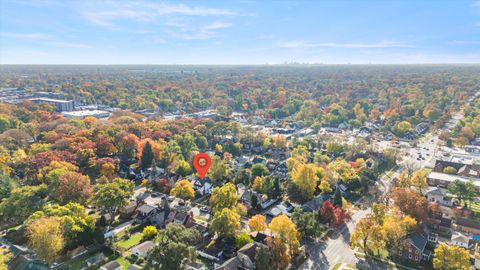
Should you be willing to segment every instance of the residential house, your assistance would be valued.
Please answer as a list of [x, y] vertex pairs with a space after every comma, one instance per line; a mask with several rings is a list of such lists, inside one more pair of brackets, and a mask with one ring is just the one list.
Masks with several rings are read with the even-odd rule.
[[429, 126], [429, 122], [422, 122], [418, 124], [417, 124], [414, 129], [415, 134], [419, 135], [424, 133], [428, 130]]
[[249, 209], [253, 207], [252, 204], [252, 200], [253, 196], [257, 197], [257, 200], [258, 204], [261, 204], [263, 199], [261, 194], [258, 193], [249, 188], [248, 189], [242, 184], [238, 184], [237, 187], [237, 192], [239, 196], [239, 201], [243, 204]]
[[105, 264], [100, 267], [100, 270], [118, 270], [122, 269], [121, 265], [115, 260], [113, 261], [111, 261]]
[[446, 190], [436, 187], [432, 187], [427, 191], [425, 195], [426, 195], [428, 201], [437, 203], [441, 205], [452, 207], [453, 205], [453, 199], [446, 194]]
[[279, 165], [278, 161], [273, 160], [269, 160], [266, 165], [267, 169], [271, 172], [274, 172], [275, 168]]
[[452, 234], [451, 239], [452, 244], [455, 245], [468, 249], [469, 247], [469, 237], [466, 236], [458, 232], [456, 232]]
[[480, 153], [480, 146], [478, 145], [466, 145], [464, 148], [465, 152], [472, 154], [479, 155]]
[[[164, 206], [156, 205], [144, 204], [137, 208], [135, 216], [135, 222], [142, 224], [151, 224], [155, 226], [160, 228], [165, 226], [165, 222], [167, 217], [169, 213], [169, 208]], [[169, 203], [164, 202], [167, 204]]]
[[280, 176], [281, 179], [285, 178], [287, 176], [287, 172], [288, 172], [287, 166], [285, 161], [282, 161], [276, 166], [274, 170], [274, 174]]
[[476, 220], [469, 218], [460, 217], [456, 219], [453, 227], [456, 231], [465, 233], [470, 234], [480, 234], [480, 222]]
[[239, 249], [236, 256], [226, 261], [221, 265], [215, 268], [215, 270], [236, 270], [240, 269], [245, 270], [255, 270], [255, 260], [256, 248], [263, 244], [253, 242], [246, 245]]
[[137, 209], [138, 204], [136, 200], [132, 199], [124, 206], [119, 209], [119, 213], [122, 218], [127, 218], [131, 216], [135, 213], [136, 207]]
[[213, 185], [211, 182], [210, 178], [207, 177], [203, 179], [203, 180], [195, 176], [190, 179], [190, 181], [192, 184], [194, 190], [202, 195], [202, 196], [211, 194], [213, 190]]
[[130, 249], [131, 253], [138, 257], [145, 258], [146, 258], [148, 254], [155, 246], [155, 244], [151, 241], [146, 241]]
[[190, 207], [178, 207], [175, 209], [171, 210], [166, 220], [166, 225], [170, 224], [171, 223], [179, 224], [183, 225], [188, 228], [192, 227], [195, 223], [193, 212], [190, 211]]
[[246, 156], [239, 156], [241, 157], [236, 157], [235, 160], [236, 167], [237, 169], [244, 168], [245, 164], [249, 161], [249, 158]]
[[436, 162], [433, 170], [434, 172], [443, 173], [445, 168], [447, 167], [451, 167], [455, 168], [457, 172], [456, 175], [466, 177], [476, 178], [480, 178], [480, 164], [469, 163], [469, 162], [459, 160], [451, 161], [441, 160], [437, 160]]
[[85, 261], [86, 265], [87, 263], [87, 267], [99, 266], [100, 265], [104, 263], [107, 259], [103, 253], [98, 253], [91, 257], [86, 260]]
[[289, 216], [291, 216], [292, 210], [293, 212], [293, 207], [290, 203], [286, 201], [282, 201], [282, 202], [271, 208], [266, 212], [266, 215], [272, 217], [276, 217], [282, 214]]
[[418, 264], [423, 260], [426, 261], [430, 260], [431, 256], [432, 255], [430, 251], [425, 249], [428, 241], [427, 236], [423, 233], [419, 232], [415, 232], [407, 235], [407, 236], [400, 240], [400, 243], [397, 249], [396, 257], [400, 260]]
[[328, 200], [330, 196], [327, 194], [322, 194], [315, 197], [315, 198], [310, 201], [307, 202], [302, 205], [301, 208], [303, 212], [315, 212], [319, 211], [325, 201]]
[[428, 242], [430, 242], [434, 244], [438, 243], [438, 234], [436, 233], [431, 232], [429, 233], [427, 238]]
[[255, 156], [252, 160], [252, 164], [258, 164], [260, 163], [265, 165], [267, 164], [267, 160], [263, 157], [259, 156]]

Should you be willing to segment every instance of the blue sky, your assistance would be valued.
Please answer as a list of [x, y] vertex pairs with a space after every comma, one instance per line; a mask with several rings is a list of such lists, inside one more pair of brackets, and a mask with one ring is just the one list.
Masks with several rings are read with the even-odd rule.
[[336, 1], [264, 1], [243, 0], [233, 1], [121, 1], [16, 0], [0, 0], [0, 63], [5, 64], [275, 64], [295, 62], [335, 64], [436, 63], [480, 63], [480, 0], [470, 1], [453, 0], [385, 1], [378, 0]]

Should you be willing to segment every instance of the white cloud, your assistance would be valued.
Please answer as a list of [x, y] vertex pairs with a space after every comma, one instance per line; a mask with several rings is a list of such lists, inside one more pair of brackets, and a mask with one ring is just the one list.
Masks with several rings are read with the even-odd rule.
[[1, 33], [0, 35], [4, 37], [11, 38], [19, 39], [32, 40], [48, 40], [52, 38], [52, 36], [46, 34], [40, 33], [14, 33], [8, 32], [6, 33]]
[[336, 43], [332, 42], [328, 43], [314, 43], [302, 40], [298, 40], [296, 41], [286, 41], [276, 43], [277, 47], [291, 49], [314, 48], [362, 48], [367, 49], [382, 48], [399, 48], [414, 47], [411, 44], [403, 42], [385, 40], [380, 42], [374, 43]]
[[185, 16], [203, 17], [210, 16], [232, 16], [239, 15], [235, 12], [227, 9], [215, 8], [195, 7], [182, 4], [150, 3], [138, 1], [140, 2], [112, 2], [103, 9], [105, 10], [98, 10], [98, 5], [93, 5], [88, 9], [82, 12], [82, 14], [86, 19], [95, 24], [103, 26], [114, 26], [115, 21], [123, 20], [146, 21], [152, 21], [168, 15], [172, 16], [176, 15]]
[[71, 48], [86, 49], [92, 48], [94, 47], [86, 44], [78, 43], [61, 42], [57, 41], [52, 41], [54, 42], [49, 42], [50, 45], [57, 47], [67, 48]]
[[480, 40], [456, 40], [454, 41], [450, 42], [455, 45], [480, 45]]
[[15, 39], [35, 41], [41, 44], [45, 44], [51, 46], [65, 48], [74, 48], [83, 49], [92, 48], [92, 46], [86, 44], [80, 43], [74, 43], [61, 41], [57, 40], [54, 36], [42, 33], [16, 33], [9, 32], [5, 33], [0, 33], [0, 36], [8, 38]]
[[183, 26], [176, 29], [171, 30], [167, 30], [167, 33], [174, 37], [181, 39], [188, 40], [200, 40], [214, 38], [217, 34], [217, 30], [228, 28], [232, 26], [232, 24], [226, 22], [218, 21], [213, 22], [199, 26], [189, 25]]

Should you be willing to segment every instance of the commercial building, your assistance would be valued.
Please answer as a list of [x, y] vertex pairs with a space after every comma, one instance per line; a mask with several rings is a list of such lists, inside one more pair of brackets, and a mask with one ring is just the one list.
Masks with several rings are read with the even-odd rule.
[[67, 118], [77, 118], [82, 119], [89, 116], [97, 118], [107, 118], [110, 116], [110, 112], [109, 111], [99, 110], [82, 110], [78, 111], [72, 111], [62, 112], [63, 116]]
[[63, 100], [59, 99], [45, 98], [41, 97], [39, 98], [34, 98], [28, 99], [31, 101], [35, 103], [48, 103], [53, 105], [57, 108], [54, 109], [58, 112], [71, 111], [75, 110], [74, 109], [74, 104], [73, 100]]

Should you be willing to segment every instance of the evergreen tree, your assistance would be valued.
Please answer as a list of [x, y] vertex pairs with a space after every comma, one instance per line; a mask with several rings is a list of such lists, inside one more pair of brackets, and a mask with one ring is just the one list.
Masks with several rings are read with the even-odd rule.
[[149, 141], [148, 143], [148, 140], [142, 150], [140, 165], [141, 168], [144, 169], [150, 168], [152, 164], [154, 159], [154, 155], [152, 147]]
[[337, 185], [337, 187], [334, 194], [333, 201], [333, 205], [336, 207], [342, 207], [342, 197], [340, 191], [340, 189]]
[[274, 184], [274, 193], [273, 193], [275, 198], [277, 198], [281, 196], [281, 192], [280, 179], [277, 177], [275, 177]]

